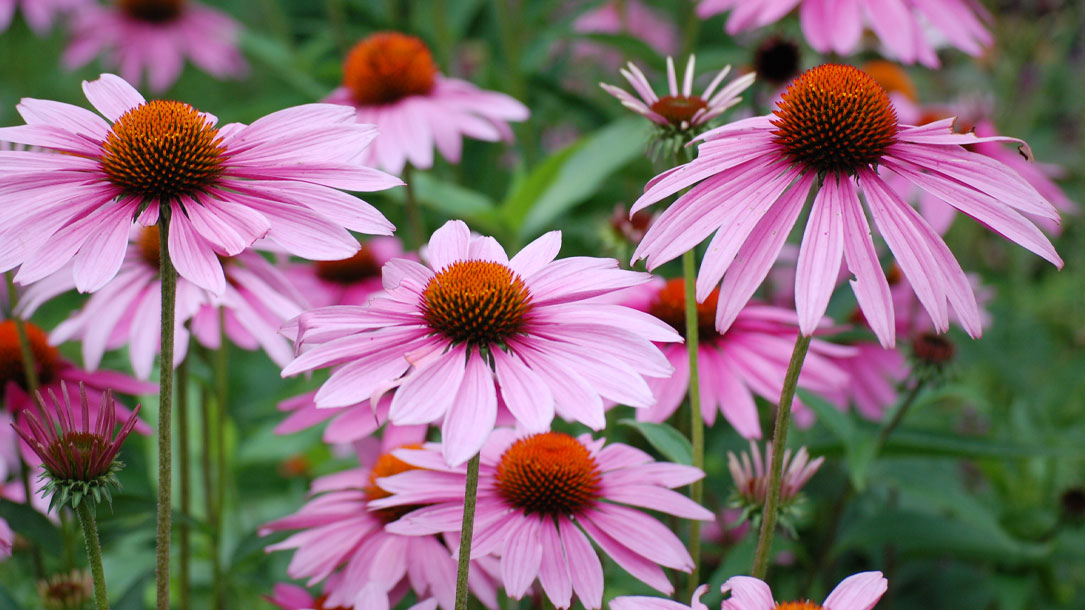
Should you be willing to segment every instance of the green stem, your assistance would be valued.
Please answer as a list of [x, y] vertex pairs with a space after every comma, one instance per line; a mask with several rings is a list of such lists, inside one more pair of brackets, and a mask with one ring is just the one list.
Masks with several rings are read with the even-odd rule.
[[[491, 0], [499, 30], [499, 38], [505, 65], [504, 75], [508, 93], [519, 100], [524, 101], [527, 97], [527, 84], [521, 70], [521, 44], [524, 39], [521, 29], [523, 22], [521, 11], [523, 3], [512, 0]], [[523, 152], [524, 160], [528, 167], [533, 166], [538, 155], [538, 146], [534, 127], [529, 119], [514, 127]]]
[[180, 610], [187, 610], [189, 605], [191, 547], [189, 519], [191, 519], [191, 475], [189, 466], [190, 452], [190, 439], [187, 408], [188, 404], [188, 367], [187, 358], [180, 363], [176, 372], [177, 378], [177, 419], [179, 446], [180, 478], [180, 509], [183, 519], [179, 525], [180, 543], [180, 587], [178, 603]]
[[772, 444], [772, 457], [769, 474], [768, 494], [765, 501], [760, 532], [751, 575], [763, 580], [767, 572], [776, 522], [782, 479], [782, 469], [792, 405], [800, 373], [812, 338], [799, 333], [786, 374], [777, 413]]
[[888, 423], [882, 427], [876, 440], [871, 458], [872, 460], [878, 456], [884, 447], [890, 436], [900, 424], [922, 389], [925, 384], [925, 380], [920, 376], [914, 383], [906, 397], [895, 409]]
[[[696, 468], [704, 470], [704, 423], [701, 408], [698, 359], [699, 333], [696, 293], [696, 264], [694, 251], [691, 249], [684, 253], [682, 259], [685, 293], [685, 319], [686, 323], [685, 336], [689, 362], [690, 437], [692, 448], [692, 465]], [[687, 596], [691, 597], [699, 584], [700, 554], [700, 537], [701, 521], [691, 520], [689, 550], [694, 566], [689, 578]], [[700, 506], [703, 499], [703, 478], [691, 484], [690, 498]]]
[[682, 41], [680, 58], [684, 61], [694, 50], [702, 20], [696, 11], [696, 2], [692, 0], [688, 3], [685, 21], [682, 28]]
[[210, 389], [204, 385], [201, 391], [201, 430], [203, 441], [203, 451], [201, 457], [201, 465], [208, 529], [211, 533], [209, 542], [211, 559], [212, 582], [215, 583], [215, 575], [219, 574], [221, 570], [218, 548], [217, 524], [220, 520], [219, 504], [216, 498], [215, 474], [212, 465], [212, 454], [216, 444], [213, 439], [216, 419], [214, 400]]
[[325, 6], [332, 35], [341, 53], [345, 55], [350, 50], [350, 42], [344, 29], [344, 25], [347, 19], [343, 0], [325, 0]]
[[174, 326], [177, 276], [171, 260], [168, 245], [170, 210], [169, 204], [162, 204], [158, 223], [160, 244], [161, 312], [161, 337], [158, 448], [159, 457], [158, 470], [157, 526], [156, 539], [156, 597], [158, 610], [170, 610], [170, 553], [171, 531], [171, 487], [172, 471], [171, 436], [173, 385]]
[[403, 179], [405, 183], [405, 209], [407, 222], [408, 246], [411, 250], [416, 250], [425, 243], [425, 224], [421, 209], [417, 200], [412, 183], [414, 169], [412, 165], [408, 164], [403, 169]]
[[455, 610], [466, 610], [469, 596], [468, 585], [475, 512], [479, 472], [480, 455], [477, 454], [468, 461], [463, 517], [461, 528], [461, 536], [458, 561], [456, 587]]
[[109, 609], [102, 559], [102, 554], [93, 510], [88, 498], [84, 498], [84, 501], [80, 502], [76, 510], [83, 532], [94, 585], [95, 602], [97, 610], [105, 610]]
[[456, 76], [454, 68], [452, 35], [448, 24], [446, 4], [445, 0], [434, 0], [431, 6], [430, 17], [434, 27], [439, 62], [444, 66], [445, 73], [452, 76]]
[[217, 488], [216, 493], [218, 509], [214, 525], [214, 552], [216, 558], [214, 576], [214, 597], [216, 610], [225, 610], [225, 586], [221, 565], [221, 556], [224, 508], [226, 500], [226, 483], [227, 477], [225, 435], [227, 416], [228, 386], [228, 340], [225, 329], [226, 325], [225, 308], [219, 308], [219, 319], [220, 342], [215, 354], [214, 370], [217, 412], [217, 428], [215, 436]]

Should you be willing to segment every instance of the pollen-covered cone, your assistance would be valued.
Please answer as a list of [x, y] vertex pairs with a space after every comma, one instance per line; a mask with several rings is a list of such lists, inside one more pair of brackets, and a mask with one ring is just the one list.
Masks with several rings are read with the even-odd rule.
[[315, 260], [347, 258], [357, 252], [360, 244], [348, 230], [374, 234], [390, 234], [394, 227], [374, 207], [338, 189], [364, 191], [385, 189], [402, 183], [398, 179], [358, 163], [357, 158], [377, 132], [371, 127], [356, 123], [352, 110], [331, 104], [311, 104], [278, 111], [247, 125], [233, 123], [218, 128], [216, 118], [182, 102], [147, 100], [120, 77], [107, 74], [82, 86], [88, 99], [108, 120], [77, 106], [25, 97], [17, 107], [27, 125], [0, 128], [0, 140], [40, 147], [45, 151], [0, 151], [0, 272], [20, 266], [16, 281], [27, 284], [52, 274], [72, 259], [75, 287], [90, 293], [104, 286], [121, 269], [132, 224], [155, 225], [162, 205], [171, 213], [167, 248], [179, 275], [216, 294], [224, 293], [226, 281], [218, 256], [234, 256], [265, 236], [293, 254]]
[[300, 356], [283, 370], [284, 377], [329, 366], [337, 367], [315, 396], [316, 407], [342, 407], [397, 386], [388, 418], [399, 426], [441, 422], [444, 454], [450, 464], [461, 464], [479, 451], [496, 422], [499, 395], [522, 429], [532, 432], [548, 430], [554, 415], [598, 429], [605, 427], [603, 398], [635, 407], [650, 407], [655, 401], [644, 377], [668, 377], [674, 370], [654, 343], [681, 340], [672, 328], [652, 316], [627, 307], [606, 303], [597, 298], [649, 280], [649, 275], [620, 269], [614, 259], [579, 257], [554, 260], [561, 245], [560, 232], [547, 233], [510, 258], [493, 237], [473, 237], [465, 223], [452, 220], [434, 233], [427, 248], [427, 265], [404, 259], [394, 259], [383, 267], [384, 294], [375, 296], [367, 305], [331, 307], [306, 312], [284, 330], [296, 338]]

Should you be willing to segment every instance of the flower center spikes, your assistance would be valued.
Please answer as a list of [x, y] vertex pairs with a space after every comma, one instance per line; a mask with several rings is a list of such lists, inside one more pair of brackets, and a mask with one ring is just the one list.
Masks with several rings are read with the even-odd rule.
[[191, 196], [204, 191], [213, 185], [222, 172], [225, 151], [217, 130], [208, 119], [191, 106], [180, 102], [153, 100], [129, 110], [116, 121], [103, 146], [102, 166], [111, 182], [122, 189], [126, 195], [141, 197], [145, 200], [168, 201]]
[[707, 107], [707, 102], [699, 97], [695, 96], [667, 96], [659, 99], [651, 105], [651, 110], [663, 117], [674, 127], [681, 129], [689, 126], [697, 113]]
[[528, 513], [546, 516], [575, 515], [592, 505], [600, 496], [601, 477], [597, 464], [587, 449], [573, 437], [562, 433], [548, 432], [523, 438], [512, 444], [502, 456], [496, 472], [496, 486], [499, 494], [507, 503]]
[[[14, 382], [24, 389], [29, 389], [16, 327], [13, 320], [0, 321], [0, 396], [8, 382]], [[60, 357], [58, 350], [49, 344], [46, 333], [33, 324], [25, 322], [24, 325], [40, 383], [44, 385], [52, 380], [59, 365]]]
[[[650, 305], [649, 312], [656, 317], [662, 320], [684, 336], [686, 332], [685, 311], [685, 284], [681, 278], [670, 279], [656, 296], [656, 300]], [[697, 303], [697, 319], [699, 335], [701, 338], [718, 336], [715, 326], [715, 314], [717, 307], [719, 292], [717, 287], [703, 303]]]
[[796, 602], [781, 602], [775, 606], [774, 610], [823, 610], [822, 606], [811, 601], [798, 601]]
[[897, 116], [885, 91], [867, 74], [853, 67], [837, 65], [821, 65], [805, 72], [790, 84], [774, 112], [775, 140], [791, 161], [820, 174], [855, 174], [858, 170], [877, 164], [896, 139], [898, 129]]
[[393, 32], [384, 32], [371, 35], [360, 42], [349, 52], [344, 65], [344, 86], [350, 90], [356, 103], [363, 106], [389, 104], [412, 95], [425, 95], [433, 89], [438, 71], [429, 50], [421, 40], [415, 37]]
[[119, 0], [120, 7], [125, 14], [135, 19], [155, 23], [163, 23], [171, 21], [177, 18], [184, 8], [185, 0]]
[[315, 262], [315, 273], [319, 278], [332, 283], [344, 285], [351, 285], [368, 278], [379, 278], [381, 274], [381, 267], [371, 251], [367, 247], [363, 247], [353, 256], [344, 260], [320, 261]]
[[[370, 472], [368, 485], [364, 489], [368, 501], [373, 501], [391, 496], [392, 494], [379, 486], [375, 481], [380, 478], [389, 477], [409, 471], [419, 469], [388, 453], [380, 456]], [[403, 506], [395, 506], [371, 511], [386, 524], [397, 520], [408, 512], [421, 507], [420, 505], [405, 505]], [[412, 444], [402, 447], [410, 449], [420, 449], [422, 445]]]
[[431, 328], [455, 342], [483, 346], [504, 343], [507, 338], [520, 332], [531, 307], [531, 296], [523, 280], [508, 267], [495, 261], [456, 261], [438, 273], [429, 281], [422, 295], [422, 309], [425, 320]]
[[80, 481], [89, 482], [110, 473], [113, 462], [111, 458], [112, 439], [94, 433], [73, 431], [62, 435], [52, 442], [46, 449], [50, 459], [47, 463], [47, 468], [53, 478], [65, 481]]

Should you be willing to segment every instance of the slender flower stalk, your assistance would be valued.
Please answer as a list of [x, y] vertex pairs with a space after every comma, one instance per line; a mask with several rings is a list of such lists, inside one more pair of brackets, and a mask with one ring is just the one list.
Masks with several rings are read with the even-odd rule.
[[177, 399], [176, 403], [180, 470], [180, 479], [179, 486], [182, 521], [179, 525], [180, 543], [180, 589], [178, 603], [179, 610], [189, 610], [190, 567], [191, 556], [189, 518], [191, 518], [191, 474], [189, 469], [190, 449], [190, 437], [188, 423], [188, 366], [186, 358], [178, 366], [176, 371]]
[[[701, 410], [698, 358], [699, 350], [699, 330], [697, 306], [695, 291], [696, 277], [696, 264], [692, 248], [684, 254], [682, 259], [685, 289], [685, 317], [686, 323], [685, 336], [689, 361], [690, 438], [692, 447], [692, 464], [696, 469], [704, 470], [704, 422]], [[691, 597], [699, 584], [700, 531], [701, 523], [697, 520], [691, 520], [689, 548], [694, 565], [688, 581], [688, 592]], [[690, 498], [694, 502], [701, 505], [703, 497], [703, 480], [699, 479], [691, 484]]]
[[455, 610], [466, 610], [468, 601], [468, 582], [476, 505], [480, 464], [480, 454], [476, 454], [468, 462], [463, 516], [462, 520], [460, 544], [457, 570]]
[[418, 249], [424, 242], [426, 232], [424, 219], [411, 182], [414, 167], [408, 162], [403, 168], [403, 177], [405, 184], [405, 207], [408, 237], [408, 247], [412, 250]]
[[76, 510], [83, 532], [94, 584], [95, 604], [97, 610], [109, 610], [100, 543], [94, 513], [89, 502], [82, 502]]
[[219, 315], [220, 340], [219, 347], [214, 353], [214, 376], [217, 416], [216, 433], [214, 437], [217, 475], [216, 482], [217, 513], [212, 532], [212, 546], [216, 559], [214, 563], [213, 582], [214, 606], [216, 610], [223, 610], [225, 606], [225, 584], [223, 579], [221, 559], [222, 519], [225, 504], [227, 471], [226, 461], [225, 432], [227, 417], [228, 387], [228, 361], [225, 308], [220, 308]]
[[784, 386], [779, 403], [773, 438], [774, 450], [770, 467], [769, 486], [763, 512], [762, 523], [752, 569], [752, 575], [756, 578], [762, 578], [766, 575], [777, 518], [777, 510], [780, 498], [784, 457], [792, 404], [797, 387], [799, 375], [811, 341], [809, 336], [800, 334], [796, 341], [794, 351], [785, 378]]
[[171, 208], [168, 202], [163, 202], [160, 208], [158, 225], [159, 229], [161, 291], [161, 334], [158, 449], [159, 454], [156, 547], [156, 597], [158, 610], [169, 610], [170, 580], [171, 505], [171, 482], [172, 474], [171, 435], [173, 388], [173, 377], [174, 327], [177, 274], [170, 257], [169, 242], [169, 225], [171, 217]]

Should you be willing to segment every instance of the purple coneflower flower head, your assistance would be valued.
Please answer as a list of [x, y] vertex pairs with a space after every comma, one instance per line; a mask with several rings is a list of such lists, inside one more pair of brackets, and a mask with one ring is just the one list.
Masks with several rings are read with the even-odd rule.
[[721, 610], [870, 610], [875, 606], [887, 589], [887, 581], [879, 571], [857, 573], [848, 577], [839, 583], [822, 603], [818, 604], [808, 600], [775, 602], [771, 589], [765, 582], [755, 578], [744, 576], [732, 577], [723, 584], [722, 590], [726, 597], [729, 592], [730, 596], [722, 602]]
[[94, 0], [0, 0], [0, 32], [5, 31], [9, 26], [13, 18], [16, 8], [20, 8], [27, 23], [35, 33], [42, 34], [50, 29], [57, 17], [89, 4]]
[[223, 294], [227, 285], [218, 256], [235, 256], [265, 235], [293, 254], [310, 259], [341, 259], [355, 254], [360, 245], [347, 229], [372, 234], [390, 234], [394, 227], [372, 206], [337, 189], [378, 190], [402, 184], [398, 179], [358, 163], [356, 158], [375, 135], [375, 129], [357, 123], [351, 110], [330, 104], [310, 104], [275, 112], [249, 125], [233, 124], [217, 127], [215, 118], [179, 101], [146, 100], [122, 78], [107, 74], [83, 86], [88, 99], [111, 123], [78, 106], [26, 98], [17, 106], [27, 125], [0, 129], [0, 140], [39, 146], [54, 152], [0, 151], [0, 225], [0, 271], [22, 265], [15, 280], [25, 284], [44, 278], [74, 259], [73, 277], [78, 290], [91, 293], [105, 285], [122, 267], [132, 223], [153, 226], [162, 208], [171, 215], [168, 249], [179, 275], [216, 294]]
[[[383, 453], [367, 468], [359, 468], [322, 477], [313, 482], [313, 498], [296, 513], [265, 525], [261, 530], [262, 535], [285, 530], [302, 530], [285, 540], [267, 547], [267, 551], [296, 549], [286, 574], [293, 578], [305, 578], [309, 587], [325, 580], [325, 595], [319, 598], [323, 608], [356, 607], [356, 600], [364, 594], [370, 600], [375, 593], [369, 585], [379, 585], [381, 594], [402, 596], [409, 589], [421, 598], [433, 596], [445, 610], [452, 610], [454, 605], [456, 563], [445, 541], [436, 535], [420, 536], [402, 535], [386, 529], [386, 525], [419, 506], [374, 507], [373, 502], [391, 495], [382, 482], [387, 478], [417, 468], [392, 454], [398, 443], [413, 437], [407, 447], [420, 447], [426, 428], [418, 428], [405, 434], [399, 431], [382, 439]], [[470, 576], [471, 591], [489, 608], [496, 608], [496, 586], [490, 569], [476, 561]]]
[[449, 162], [458, 163], [461, 157], [463, 136], [485, 141], [512, 140], [512, 132], [507, 123], [527, 120], [530, 113], [526, 106], [506, 94], [479, 89], [469, 82], [441, 75], [426, 44], [416, 37], [394, 32], [380, 32], [363, 39], [349, 53], [344, 63], [342, 84], [323, 101], [354, 107], [359, 123], [375, 125], [382, 135], [362, 156], [362, 162], [399, 175], [408, 163], [417, 168], [427, 169], [433, 166], [434, 146]]
[[1047, 238], [1022, 212], [1057, 219], [1056, 208], [1013, 170], [989, 157], [971, 152], [963, 146], [987, 142], [1022, 142], [1008, 138], [953, 133], [950, 119], [919, 127], [900, 125], [887, 94], [871, 77], [851, 66], [823, 65], [805, 72], [790, 85], [772, 114], [739, 121], [702, 134], [697, 159], [655, 177], [633, 208], [634, 212], [689, 187], [656, 221], [634, 254], [634, 260], [646, 258], [651, 270], [691, 249], [715, 231], [698, 273], [697, 298], [703, 301], [722, 280], [715, 325], [721, 331], [729, 328], [769, 271], [812, 191], [815, 195], [798, 255], [794, 294], [801, 333], [811, 336], [827, 309], [842, 262], [855, 277], [851, 284], [865, 319], [884, 346], [895, 344], [894, 313], [890, 289], [873, 244], [867, 213], [859, 199], [861, 191], [873, 221], [939, 332], [948, 329], [951, 307], [970, 336], [981, 335], [981, 317], [970, 282], [940, 235], [878, 175], [877, 167], [887, 168], [924, 190], [931, 192], [1000, 234], [1061, 267], [1062, 261]]
[[[703, 471], [689, 466], [655, 462], [648, 454], [617, 442], [604, 447], [604, 439], [550, 432], [522, 436], [510, 429], [495, 430], [481, 453], [479, 483], [472, 554], [473, 559], [492, 554], [500, 555], [502, 580], [509, 596], [519, 600], [537, 579], [550, 601], [558, 608], [570, 608], [573, 593], [587, 609], [601, 607], [604, 577], [600, 560], [588, 537], [628, 573], [656, 589], [669, 594], [673, 589], [661, 566], [689, 572], [694, 564], [680, 540], [657, 520], [643, 512], [643, 508], [689, 519], [712, 520], [713, 514], [672, 489], [703, 478]], [[387, 526], [389, 531], [415, 536], [459, 531], [466, 477], [465, 467], [447, 467], [437, 445], [429, 444], [422, 450], [397, 450], [395, 456], [419, 469], [376, 481], [392, 495], [372, 505], [389, 508], [424, 505]]]
[[72, 39], [64, 54], [64, 63], [70, 68], [79, 68], [101, 54], [111, 66], [115, 66], [125, 80], [138, 84], [145, 76], [151, 91], [160, 92], [170, 87], [179, 77], [186, 59], [216, 78], [238, 78], [246, 73], [247, 65], [238, 48], [240, 25], [224, 12], [188, 0], [115, 0], [112, 6], [91, 5], [75, 14], [72, 24]]
[[969, 0], [907, 0], [888, 2], [884, 0], [701, 0], [696, 11], [703, 18], [731, 10], [726, 27], [728, 34], [734, 34], [778, 22], [798, 6], [803, 33], [811, 47], [823, 54], [849, 55], [857, 50], [865, 27], [869, 25], [885, 48], [885, 55], [906, 64], [919, 63], [932, 68], [939, 66], [936, 48], [942, 40], [970, 55], [979, 56], [993, 40], [983, 23], [990, 16], [977, 1]]
[[443, 451], [450, 464], [461, 464], [479, 451], [494, 426], [498, 411], [498, 391], [511, 414], [527, 431], [546, 431], [555, 414], [600, 429], [605, 425], [603, 398], [635, 407], [648, 407], [655, 401], [644, 377], [667, 377], [674, 370], [653, 342], [680, 341], [679, 335], [663, 322], [631, 308], [599, 302], [597, 298], [648, 281], [649, 275], [620, 269], [614, 259], [579, 257], [554, 261], [561, 244], [560, 232], [546, 233], [511, 258], [492, 237], [473, 237], [463, 221], [450, 221], [432, 235], [427, 251], [428, 265], [397, 258], [383, 266], [384, 294], [376, 296], [364, 307], [339, 306], [305, 313], [287, 328], [303, 353], [282, 372], [286, 376], [329, 366], [339, 366], [315, 396], [317, 407], [344, 407], [397, 386], [388, 416], [397, 426], [442, 422]]
[[114, 430], [117, 423], [112, 394], [109, 390], [104, 395], [102, 408], [98, 410], [96, 419], [92, 422], [86, 391], [80, 386], [79, 411], [73, 408], [69, 395], [65, 392], [63, 404], [51, 393], [53, 409], [46, 409], [39, 393], [37, 414], [26, 412], [23, 426], [15, 427], [16, 431], [40, 459], [48, 478], [44, 492], [51, 496], [51, 507], [58, 507], [70, 502], [73, 508], [92, 497], [96, 503], [106, 500], [111, 501], [112, 489], [120, 487], [116, 474], [124, 465], [114, 458], [137, 422], [138, 404], [118, 431]]
[[[798, 329], [795, 313], [791, 310], [760, 303], [749, 303], [729, 328], [721, 334], [713, 325], [720, 290], [716, 289], [703, 302], [697, 304], [699, 339], [700, 393], [705, 424], [712, 426], [720, 413], [745, 438], [761, 438], [762, 431], [755, 396], [760, 396], [772, 402], [779, 398]], [[673, 376], [648, 380], [657, 402], [649, 408], [636, 411], [640, 421], [663, 422], [673, 415], [687, 394], [689, 386], [689, 365], [687, 349], [681, 344], [662, 344], [660, 348], [676, 371]], [[666, 322], [680, 334], [685, 335], [685, 287], [682, 278], [667, 280], [654, 277], [652, 282], [626, 291], [629, 297], [625, 304], [648, 313]], [[814, 339], [799, 381], [799, 387], [818, 394], [833, 395], [842, 392], [851, 380], [835, 363], [834, 359], [849, 356], [854, 350]], [[800, 399], [796, 398], [797, 418], [808, 413]]]

